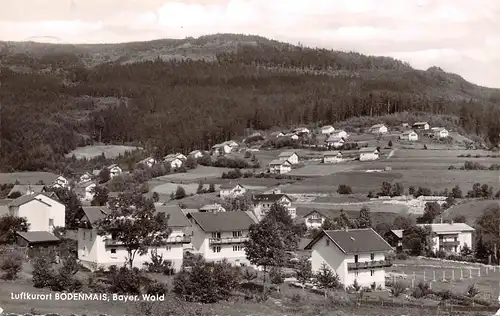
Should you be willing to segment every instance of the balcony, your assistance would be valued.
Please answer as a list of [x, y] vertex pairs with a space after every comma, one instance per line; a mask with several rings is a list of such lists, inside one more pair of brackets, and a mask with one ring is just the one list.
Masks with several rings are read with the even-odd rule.
[[209, 241], [209, 245], [224, 244], [229, 244], [242, 243], [248, 240], [248, 237], [227, 237], [225, 238], [210, 238]]
[[388, 260], [381, 260], [379, 261], [370, 261], [354, 263], [348, 263], [348, 270], [357, 270], [366, 269], [383, 268], [392, 266], [392, 261]]
[[[170, 237], [162, 242], [161, 244], [163, 245], [172, 244], [187, 244], [191, 243], [191, 236], [177, 236], [175, 237]], [[123, 245], [119, 242], [111, 239], [106, 239], [104, 242], [106, 247], [118, 246]]]

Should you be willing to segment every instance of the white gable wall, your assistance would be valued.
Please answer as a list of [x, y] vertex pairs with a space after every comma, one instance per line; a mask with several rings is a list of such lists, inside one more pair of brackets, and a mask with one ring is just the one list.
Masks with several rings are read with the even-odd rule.
[[65, 213], [66, 209], [65, 205], [54, 200], [42, 194], [39, 194], [36, 198], [50, 205], [50, 213], [49, 217], [53, 219], [54, 227], [65, 227]]
[[33, 200], [17, 207], [10, 207], [9, 210], [10, 214], [19, 217], [25, 217], [30, 225], [28, 231], [41, 231], [52, 232], [53, 228], [49, 226], [49, 221], [51, 217], [51, 211], [49, 206], [37, 200]]

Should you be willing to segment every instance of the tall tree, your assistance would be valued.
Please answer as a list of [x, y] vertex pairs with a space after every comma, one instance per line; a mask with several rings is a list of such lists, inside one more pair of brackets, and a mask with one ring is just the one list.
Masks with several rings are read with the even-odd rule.
[[15, 243], [17, 239], [16, 234], [18, 231], [22, 232], [26, 232], [29, 228], [29, 224], [26, 218], [22, 217], [18, 217], [11, 215], [4, 215], [0, 217], [0, 244], [11, 244]]
[[359, 216], [357, 221], [358, 227], [359, 228], [367, 228], [372, 227], [371, 214], [369, 208], [365, 207], [363, 207], [360, 211]]

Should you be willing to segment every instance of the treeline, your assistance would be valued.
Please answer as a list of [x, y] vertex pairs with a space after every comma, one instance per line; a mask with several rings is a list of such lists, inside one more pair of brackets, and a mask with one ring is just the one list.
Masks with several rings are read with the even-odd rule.
[[[445, 73], [416, 71], [401, 62], [389, 58], [369, 57], [354, 53], [339, 53], [286, 46], [274, 47], [264, 43], [252, 48], [241, 45], [237, 52], [218, 55], [218, 62], [190, 61], [151, 61], [129, 64], [108, 63], [92, 68], [73, 66], [73, 60], [62, 63], [72, 65], [60, 71], [50, 73], [18, 73], [2, 67], [0, 75], [2, 86], [0, 91], [1, 113], [1, 146], [0, 166], [4, 171], [53, 169], [61, 163], [62, 155], [78, 146], [100, 140], [105, 143], [134, 143], [163, 154], [175, 151], [186, 153], [194, 149], [207, 149], [215, 144], [245, 133], [247, 129], [266, 129], [314, 123], [332, 123], [356, 116], [380, 116], [403, 112], [426, 112], [436, 114], [459, 114], [461, 125], [471, 132], [482, 135], [489, 135], [494, 142], [498, 141], [500, 114], [490, 109], [489, 95], [480, 95], [477, 88], [465, 82], [458, 84], [444, 80]], [[288, 68], [337, 69], [345, 70], [349, 73], [336, 75], [302, 72]], [[114, 107], [103, 107], [93, 100], [98, 97], [115, 97], [121, 100]], [[80, 98], [88, 95], [94, 99], [82, 105]]]

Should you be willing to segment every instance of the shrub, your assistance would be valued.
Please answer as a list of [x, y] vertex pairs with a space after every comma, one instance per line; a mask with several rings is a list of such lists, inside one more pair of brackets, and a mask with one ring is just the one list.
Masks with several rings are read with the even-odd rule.
[[406, 287], [404, 283], [399, 281], [393, 284], [390, 290], [391, 294], [395, 297], [398, 297], [405, 291]]
[[35, 288], [43, 288], [50, 287], [54, 282], [56, 276], [49, 258], [46, 256], [41, 256], [36, 258], [33, 266], [33, 271], [32, 275], [33, 275], [32, 281]]
[[245, 268], [247, 269], [244, 269], [242, 276], [247, 282], [249, 282], [257, 278], [257, 273], [254, 269], [250, 268]]
[[338, 186], [337, 193], [344, 195], [352, 194], [353, 192], [351, 187], [347, 185], [342, 184]]
[[141, 288], [143, 284], [146, 279], [142, 276], [138, 268], [129, 269], [126, 267], [122, 267], [118, 269], [115, 267], [110, 267], [109, 272], [107, 277], [110, 285], [109, 291], [112, 293], [125, 294], [137, 295], [141, 293]]
[[167, 294], [168, 292], [168, 288], [167, 284], [152, 280], [152, 281], [149, 282], [146, 287], [146, 293], [152, 295], [160, 295]]
[[79, 270], [79, 266], [77, 261], [75, 257], [71, 256], [64, 260], [61, 267], [58, 271], [54, 276], [50, 285], [50, 286], [53, 291], [64, 291], [73, 292], [80, 291], [83, 285], [79, 280], [75, 279], [75, 275]]
[[147, 262], [143, 264], [146, 268], [148, 272], [153, 273], [162, 273], [166, 275], [172, 275], [174, 274], [174, 270], [172, 266], [172, 262], [167, 260], [163, 260], [163, 255], [158, 255], [157, 251], [155, 250], [151, 250], [151, 262]]
[[412, 295], [412, 296], [418, 299], [426, 296], [430, 294], [431, 292], [429, 284], [422, 281], [421, 280], [413, 290]]
[[1, 279], [8, 280], [12, 280], [16, 279], [18, 274], [22, 269], [23, 259], [23, 255], [19, 252], [15, 251], [13, 252], [6, 253], [4, 257], [0, 259], [0, 269], [4, 272]]
[[409, 256], [405, 252], [401, 252], [401, 253], [396, 254], [395, 258], [398, 260], [407, 260]]

